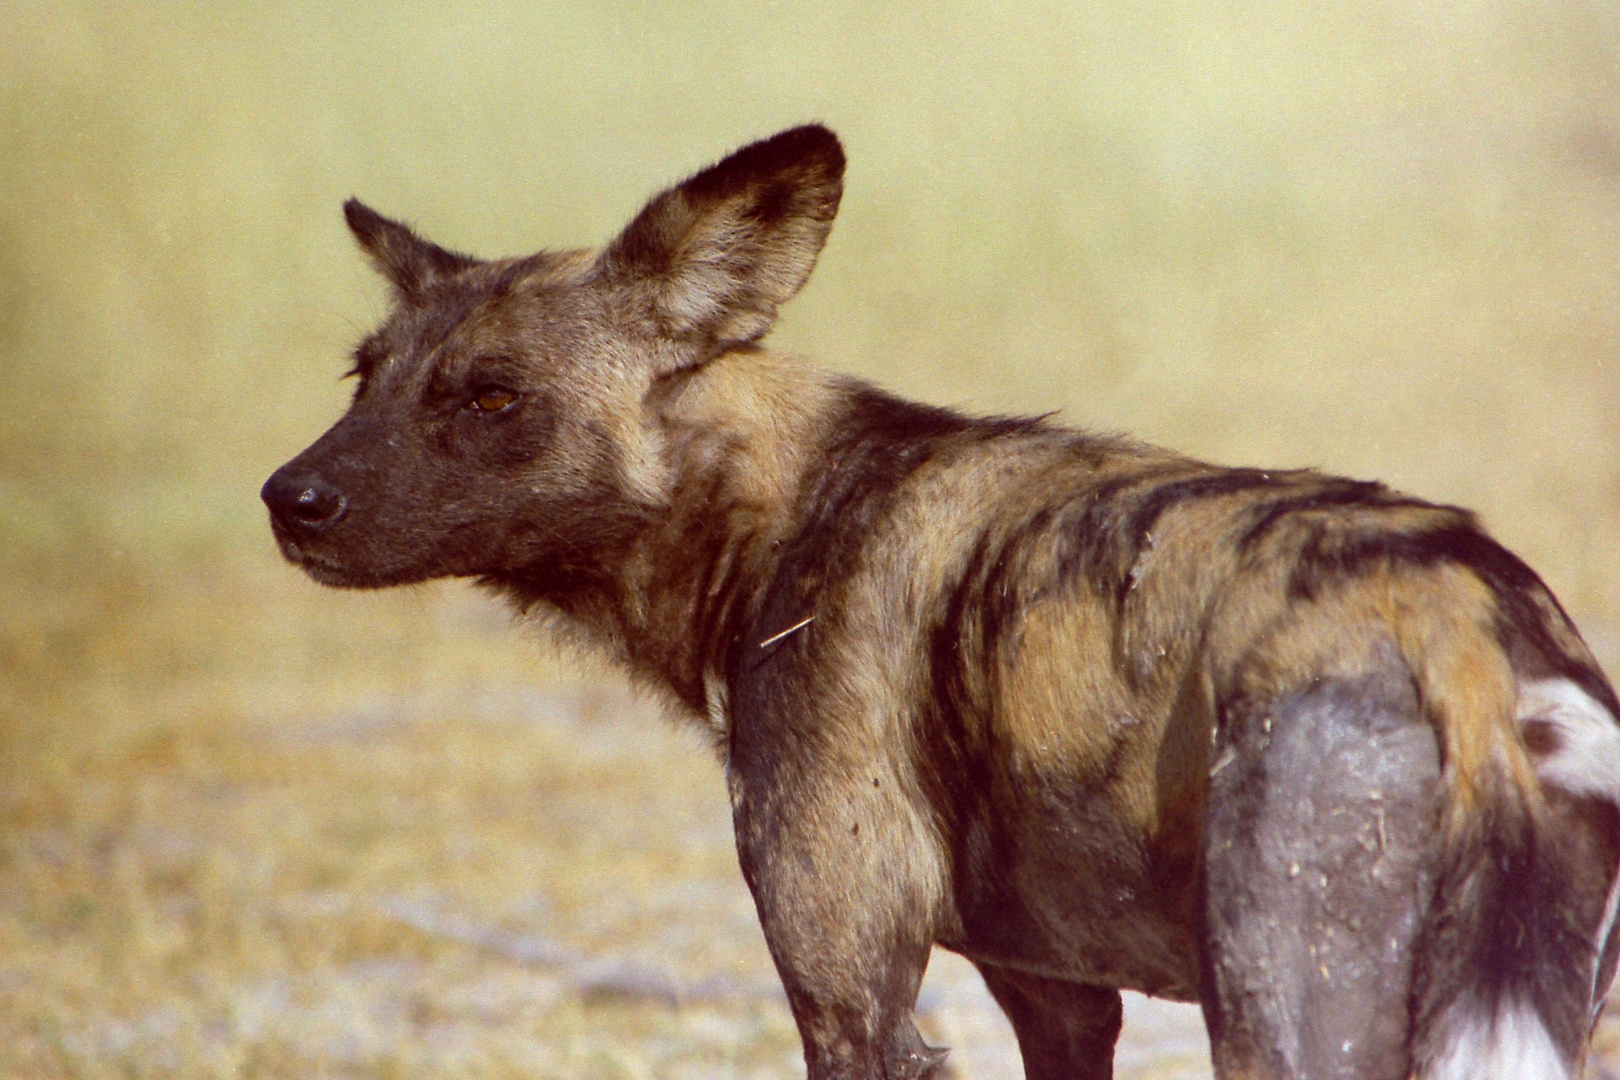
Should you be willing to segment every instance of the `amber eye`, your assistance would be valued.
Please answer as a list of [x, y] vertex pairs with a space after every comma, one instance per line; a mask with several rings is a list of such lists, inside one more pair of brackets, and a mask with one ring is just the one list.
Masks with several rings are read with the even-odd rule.
[[491, 413], [498, 412], [509, 407], [517, 400], [518, 396], [516, 392], [500, 386], [486, 386], [477, 391], [469, 404], [478, 413]]

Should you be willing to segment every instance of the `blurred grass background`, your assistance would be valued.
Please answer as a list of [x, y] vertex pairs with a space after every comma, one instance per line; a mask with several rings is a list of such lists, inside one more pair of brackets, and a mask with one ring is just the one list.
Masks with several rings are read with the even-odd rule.
[[[843, 210], [817, 274], [777, 329], [775, 344], [911, 395], [977, 410], [1048, 411], [1234, 464], [1315, 465], [1473, 507], [1554, 586], [1611, 672], [1620, 658], [1620, 394], [1620, 8], [1594, 2], [951, 4], [36, 4], [11, 1], [0, 17], [0, 1073], [31, 1076], [792, 1075], [797, 1052], [731, 860], [719, 777], [697, 746], [629, 700], [612, 676], [540, 648], [483, 599], [453, 583], [376, 596], [322, 592], [278, 560], [255, 493], [263, 478], [343, 411], [345, 351], [381, 315], [386, 296], [345, 235], [338, 204], [353, 193], [447, 245], [490, 256], [603, 242], [656, 190], [747, 140], [814, 118], [838, 130], [852, 159]], [[697, 981], [722, 958], [737, 986], [675, 1007], [588, 973], [602, 956]], [[1017, 1075], [1005, 1038], [948, 984], [931, 999], [934, 1036], [990, 1045], [968, 1075]], [[1176, 1048], [1142, 1052], [1122, 1075], [1196, 1075], [1200, 1065]]]

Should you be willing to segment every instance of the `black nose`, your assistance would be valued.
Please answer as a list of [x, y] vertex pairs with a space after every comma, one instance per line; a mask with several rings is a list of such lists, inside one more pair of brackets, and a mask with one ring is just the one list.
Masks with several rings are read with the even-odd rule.
[[307, 535], [317, 533], [334, 523], [346, 509], [347, 501], [342, 493], [313, 470], [287, 465], [276, 471], [265, 483], [260, 494], [277, 523], [289, 531]]

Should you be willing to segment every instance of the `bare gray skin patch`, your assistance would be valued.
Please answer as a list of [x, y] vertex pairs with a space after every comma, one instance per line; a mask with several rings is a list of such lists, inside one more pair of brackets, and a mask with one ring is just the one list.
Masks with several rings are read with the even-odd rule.
[[1224, 722], [1218, 759], [1228, 762], [1211, 778], [1206, 887], [1210, 963], [1206, 1013], [1224, 1048], [1218, 1070], [1361, 1080], [1403, 1080], [1410, 1072], [1408, 995], [1397, 990], [1412, 983], [1413, 950], [1434, 890], [1431, 870], [1440, 791], [1439, 750], [1433, 730], [1421, 715], [1410, 675], [1392, 650], [1360, 680], [1328, 680], [1284, 700], [1233, 715]]

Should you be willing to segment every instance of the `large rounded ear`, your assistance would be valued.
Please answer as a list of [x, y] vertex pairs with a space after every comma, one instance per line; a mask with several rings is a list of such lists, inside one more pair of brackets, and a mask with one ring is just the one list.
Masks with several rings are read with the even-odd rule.
[[599, 258], [597, 278], [615, 293], [615, 306], [632, 318], [645, 322], [653, 333], [679, 344], [685, 362], [697, 363], [729, 347], [758, 339], [772, 327], [778, 306], [794, 296], [810, 275], [832, 225], [841, 197], [845, 157], [836, 135], [822, 126], [796, 128], [747, 146], [653, 199]]
[[418, 298], [433, 281], [475, 265], [477, 260], [447, 250], [419, 237], [407, 225], [383, 216], [352, 197], [343, 205], [346, 221], [361, 247], [371, 259], [375, 267], [392, 282], [402, 297], [409, 300]]

